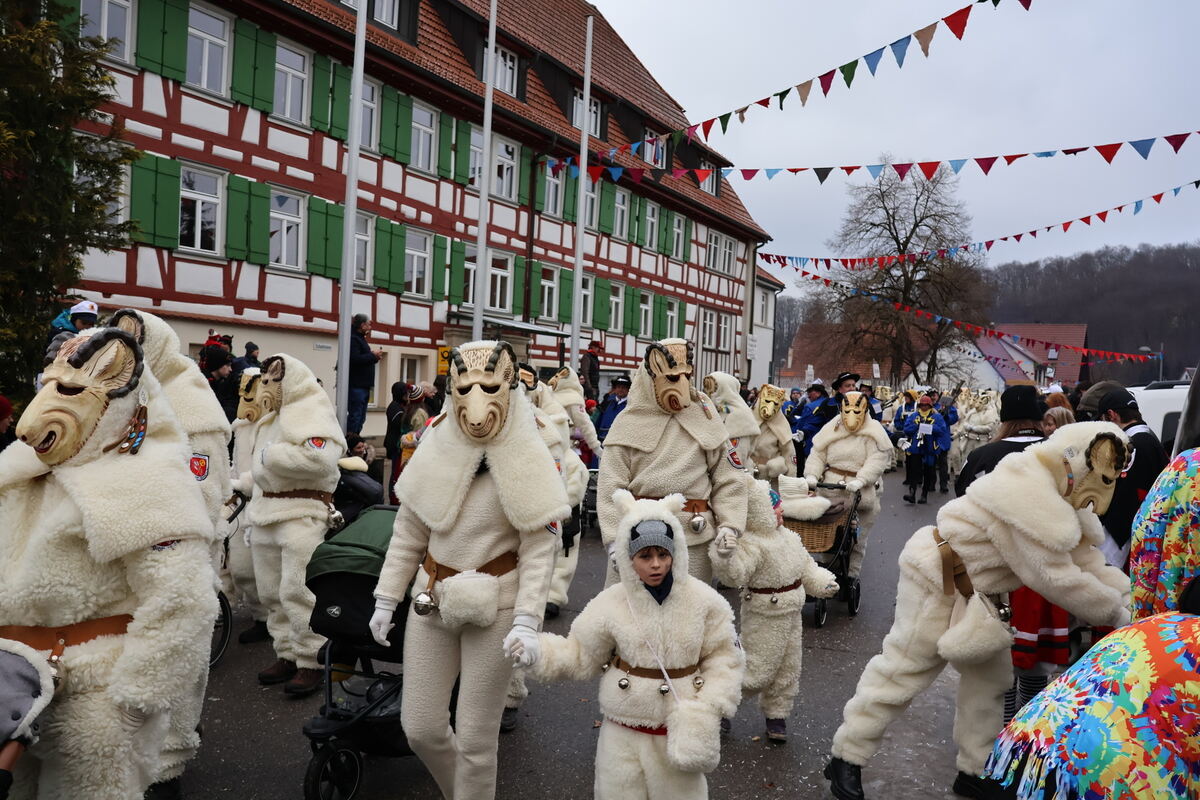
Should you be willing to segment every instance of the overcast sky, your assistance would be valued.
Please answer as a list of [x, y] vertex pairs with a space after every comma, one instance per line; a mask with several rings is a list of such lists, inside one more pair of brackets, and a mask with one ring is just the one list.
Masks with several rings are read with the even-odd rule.
[[[723, 137], [717, 126], [709, 143], [740, 167], [830, 166], [876, 163], [885, 151], [901, 162], [998, 155], [1108, 143], [1193, 131], [1177, 156], [1165, 142], [1156, 143], [1147, 162], [1126, 145], [1109, 166], [1096, 152], [996, 164], [988, 177], [970, 163], [960, 176], [959, 195], [972, 219], [972, 240], [990, 239], [1083, 216], [1200, 178], [1200, 59], [1195, 37], [1200, 28], [1200, 2], [1189, 0], [1035, 0], [1027, 13], [1016, 0], [1003, 0], [996, 9], [989, 3], [975, 5], [962, 42], [940, 24], [926, 60], [914, 39], [901, 70], [887, 50], [874, 78], [861, 62], [850, 90], [838, 75], [828, 98], [815, 86], [806, 108], [792, 92], [783, 110], [754, 108]], [[597, 0], [598, 8], [695, 122], [729, 111], [862, 56], [960, 8], [966, 0], [654, 0]], [[837, 255], [826, 246], [843, 216], [848, 180], [866, 180], [865, 169], [848, 179], [837, 171], [821, 187], [812, 172], [743, 181], [736, 174], [729, 179], [755, 218], [775, 239], [763, 250], [801, 256]], [[990, 264], [1068, 254], [1112, 244], [1166, 243], [1200, 240], [1200, 191], [1190, 189], [1137, 215], [1113, 215], [1108, 222], [994, 246]], [[791, 283], [796, 273], [773, 266], [771, 270]]]

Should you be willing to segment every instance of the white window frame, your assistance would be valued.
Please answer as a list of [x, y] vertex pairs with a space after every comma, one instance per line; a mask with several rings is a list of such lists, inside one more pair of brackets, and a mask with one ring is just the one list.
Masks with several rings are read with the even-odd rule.
[[[228, 16], [202, 4], [192, 2], [189, 6], [189, 17], [185, 74], [185, 85], [221, 96], [226, 96], [228, 92], [232, 46], [233, 20]], [[194, 11], [219, 20], [225, 27], [225, 39], [221, 40], [211, 34], [192, 28], [191, 15]], [[216, 88], [206, 85], [209, 51], [212, 44], [219, 45], [221, 49], [220, 85]], [[203, 46], [201, 62], [201, 81], [196, 83], [189, 80], [186, 71], [190, 66], [191, 41], [194, 36], [201, 41]]]
[[666, 145], [657, 132], [647, 129], [643, 143], [643, 156], [644, 160], [655, 168], [666, 168]]
[[673, 337], [677, 334], [679, 320], [678, 316], [679, 312], [679, 301], [674, 298], [666, 298], [665, 303], [666, 333], [668, 337]]
[[[413, 106], [414, 113], [412, 119], [410, 158], [409, 167], [418, 171], [428, 174], [433, 174], [437, 166], [439, 112], [436, 108], [414, 101]], [[423, 122], [418, 122], [417, 115], [418, 110], [428, 112], [431, 117], [431, 123], [427, 127]], [[427, 136], [428, 148], [424, 163], [421, 158], [422, 150], [418, 145], [418, 140]]]
[[598, 229], [599, 213], [599, 181], [591, 181], [585, 172], [581, 172], [580, 180], [584, 181], [585, 190], [584, 201], [584, 219], [586, 228], [593, 230]]
[[591, 328], [593, 319], [593, 289], [594, 279], [592, 275], [584, 273], [580, 280], [582, 303], [582, 317], [580, 323], [582, 327]]
[[703, 348], [710, 349], [716, 349], [716, 318], [717, 312], [711, 309], [705, 308], [701, 310], [701, 342]]
[[[271, 187], [269, 199], [269, 224], [271, 243], [269, 250], [269, 265], [280, 269], [303, 270], [305, 265], [305, 226], [306, 199], [302, 194]], [[286, 234], [289, 225], [295, 225], [296, 243], [295, 263], [284, 261], [276, 261], [274, 257], [274, 249], [277, 219], [280, 223], [279, 232]], [[297, 200], [297, 212], [294, 216], [276, 208], [274, 200], [277, 195]], [[286, 235], [278, 241], [286, 244]], [[283, 252], [284, 257], [288, 254]]]
[[679, 214], [675, 214], [672, 219], [672, 232], [671, 230], [672, 241], [670, 257], [674, 260], [682, 261], [686, 250], [686, 244], [685, 240], [686, 232], [686, 218]]
[[[599, 99], [593, 96], [589, 98], [589, 121], [588, 134], [600, 139], [601, 127], [601, 105]], [[573, 96], [572, 109], [572, 126], [580, 130], [581, 124], [583, 93], [581, 89], [576, 89]]]
[[426, 364], [426, 359], [420, 356], [401, 354], [398, 358], [398, 374], [397, 379], [402, 382], [413, 384], [419, 382], [422, 378], [424, 374], [424, 368]]
[[[404, 293], [406, 298], [429, 298], [432, 266], [434, 234], [427, 231], [409, 228], [405, 240], [405, 280]], [[424, 259], [424, 267], [419, 283], [416, 276], [415, 262]], [[424, 237], [426, 243], [424, 249], [413, 247], [418, 237]]]
[[735, 275], [737, 256], [737, 241], [731, 237], [725, 236], [723, 239], [722, 250], [720, 262], [720, 271], [728, 275]]
[[638, 313], [638, 334], [639, 338], [653, 338], [653, 323], [654, 321], [653, 294], [647, 291], [643, 291], [639, 293]]
[[619, 332], [624, 332], [624, 310], [623, 306], [624, 290], [624, 286], [615, 283], [611, 283], [609, 300], [610, 308], [610, 318], [609, 325], [611, 330]]
[[468, 186], [478, 191], [477, 179], [483, 168], [483, 138], [482, 129], [471, 125], [471, 138], [469, 150], [469, 163], [468, 167], [469, 177]]
[[660, 220], [660, 207], [657, 203], [646, 201], [646, 227], [645, 246], [652, 250], [656, 250], [658, 245], [659, 228]]
[[[370, 284], [373, 278], [373, 272], [374, 216], [360, 213], [356, 215], [355, 240], [355, 282], [362, 284]], [[361, 252], [362, 258], [362, 277], [359, 276], [359, 256]], [[359, 230], [360, 225], [364, 230]]]
[[764, 326], [768, 325], [770, 303], [770, 299], [773, 294], [770, 290], [758, 288], [759, 297], [756, 309], [757, 324]]
[[494, 198], [515, 202], [519, 192], [519, 171], [518, 163], [521, 156], [521, 148], [518, 143], [498, 137], [494, 137], [494, 164], [495, 170], [492, 191]]
[[[472, 243], [467, 243], [464, 249], [463, 302], [462, 307], [474, 307], [474, 284], [478, 255], [476, 251], [476, 246]], [[450, 270], [446, 270], [447, 290], [450, 282]]]
[[[509, 313], [512, 307], [512, 293], [514, 286], [514, 279], [515, 257], [509, 253], [499, 252], [489, 249], [488, 294], [484, 310]], [[496, 262], [504, 262], [504, 267], [499, 269]]]
[[[400, 0], [375, 0], [373, 12], [373, 17], [375, 21], [394, 29], [398, 29], [400, 8]], [[386, 13], [390, 8], [390, 16]]]
[[[223, 252], [222, 247], [224, 236], [225, 174], [220, 172], [184, 164], [181, 168], [180, 201], [180, 250], [211, 255], [219, 255]], [[207, 250], [193, 244], [184, 244], [182, 234], [182, 207], [185, 200], [190, 200], [197, 203], [198, 213], [194, 214], [195, 236], [194, 241], [199, 242], [201, 234], [201, 227], [200, 223], [202, 216], [200, 203], [210, 203], [214, 206], [216, 223], [214, 231], [214, 249]], [[216, 196], [186, 188], [185, 183], [185, 172], [193, 172], [214, 178], [216, 182]]]
[[699, 188], [709, 194], [715, 196], [717, 193], [717, 180], [718, 172], [714, 167], [714, 165], [702, 159], [700, 168], [710, 170], [708, 176], [700, 183]]
[[553, 266], [542, 264], [539, 276], [540, 308], [539, 319], [546, 320], [553, 320], [557, 318], [558, 304], [558, 294], [559, 270]]
[[[520, 66], [519, 57], [512, 51], [497, 44], [495, 48], [494, 77], [494, 85], [496, 89], [514, 97], [518, 96], [519, 76], [519, 70]], [[485, 40], [484, 46], [486, 55], [488, 45]]]
[[[374, 81], [364, 80], [361, 102], [362, 117], [361, 134], [361, 148], [372, 151], [377, 150], [379, 122], [380, 116], [379, 110], [382, 86]], [[372, 99], [367, 100], [369, 91]]]
[[[99, 0], [100, 10], [99, 19], [92, 20], [94, 30], [90, 33], [83, 28], [82, 17], [85, 12], [81, 10], [80, 36], [96, 36], [111, 41], [120, 40], [120, 50], [114, 49], [106, 54], [106, 58], [125, 63], [132, 63], [135, 25], [135, 8], [132, 0]], [[125, 29], [122, 36], [108, 36], [110, 6], [117, 6], [125, 10]]]
[[[287, 77], [287, 89], [291, 89], [293, 80], [301, 82], [300, 101], [300, 108], [297, 115], [282, 112], [277, 101], [273, 103], [273, 116], [300, 124], [307, 124], [309, 117], [309, 102], [311, 75], [312, 55], [310, 51], [283, 40], [277, 40], [276, 46], [274, 95], [278, 95], [278, 89], [281, 72]], [[305, 67], [302, 72], [288, 66], [279, 64], [279, 49], [285, 49], [303, 58]], [[291, 91], [285, 91], [284, 95], [285, 99], [291, 95]], [[295, 109], [287, 108], [287, 112], [296, 112]]]
[[628, 240], [629, 222], [629, 216], [631, 205], [631, 194], [626, 190], [619, 188], [615, 190], [614, 201], [613, 230], [613, 236], [623, 240]]
[[722, 235], [714, 229], [710, 228], [707, 235], [707, 243], [705, 259], [705, 268], [712, 270], [717, 270], [722, 246]]
[[556, 175], [553, 170], [546, 168], [543, 213], [560, 219], [563, 213], [564, 189], [565, 189], [562, 170]]

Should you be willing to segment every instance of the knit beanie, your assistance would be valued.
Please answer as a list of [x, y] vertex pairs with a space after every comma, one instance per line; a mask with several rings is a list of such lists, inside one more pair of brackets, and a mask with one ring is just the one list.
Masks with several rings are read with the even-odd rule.
[[639, 551], [648, 547], [662, 547], [674, 556], [674, 544], [673, 533], [665, 521], [654, 519], [647, 519], [639, 522], [631, 528], [629, 546], [629, 554], [631, 558]]

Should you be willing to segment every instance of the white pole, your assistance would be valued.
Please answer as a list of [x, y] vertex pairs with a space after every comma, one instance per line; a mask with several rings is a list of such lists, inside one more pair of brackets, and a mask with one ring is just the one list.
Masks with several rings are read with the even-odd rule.
[[479, 214], [477, 224], [476, 253], [473, 292], [472, 340], [477, 341], [483, 339], [483, 315], [487, 297], [490, 268], [490, 260], [487, 254], [488, 228], [490, 212], [490, 186], [494, 171], [494, 157], [492, 141], [492, 128], [497, 14], [497, 0], [490, 0], [488, 39], [484, 57], [485, 100], [484, 104], [482, 156], [477, 184], [479, 192]]
[[[582, 288], [584, 273], [584, 245], [586, 233], [586, 182], [590, 179], [587, 172], [590, 119], [591, 80], [591, 64], [594, 16], [588, 14], [587, 19], [582, 101], [580, 126], [579, 173], [577, 185], [576, 222], [574, 234], [574, 280], [572, 284], [572, 308], [569, 356], [569, 366], [579, 369], [581, 320], [583, 308]], [[610, 321], [611, 326], [617, 321]]]
[[367, 0], [357, 0], [355, 41], [350, 92], [347, 151], [346, 156], [346, 188], [345, 192], [338, 332], [338, 373], [336, 381], [336, 411], [341, 426], [345, 429], [348, 419], [351, 323], [353, 314], [353, 298], [355, 274], [358, 167], [361, 139], [362, 117], [362, 91], [364, 72]]

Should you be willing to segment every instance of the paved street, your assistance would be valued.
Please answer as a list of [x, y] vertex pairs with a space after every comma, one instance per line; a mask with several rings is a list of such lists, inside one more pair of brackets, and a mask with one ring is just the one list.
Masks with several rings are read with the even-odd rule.
[[[744, 702], [734, 722], [734, 733], [724, 746], [721, 765], [708, 779], [712, 798], [829, 798], [824, 779], [820, 776], [842, 708], [867, 660], [876, 653], [892, 619], [898, 552], [912, 531], [933, 519], [936, 505], [909, 507], [902, 503], [899, 471], [885, 476], [884, 509], [876, 524], [864, 572], [862, 613], [849, 619], [841, 602], [833, 605], [826, 628], [812, 629], [810, 611], [806, 611], [804, 670], [797, 706], [789, 722], [790, 742], [779, 747], [761, 738], [762, 718], [755, 702]], [[184, 776], [187, 799], [234, 798], [241, 800], [293, 800], [298, 797], [311, 750], [300, 725], [319, 708], [320, 696], [301, 701], [286, 701], [278, 688], [259, 688], [253, 675], [273, 660], [268, 643], [242, 647], [234, 643], [211, 677], [204, 725], [206, 736], [201, 755]], [[526, 800], [590, 798], [598, 712], [595, 683], [562, 683], [544, 687], [534, 682], [517, 731], [501, 737], [498, 797]], [[949, 670], [890, 730], [883, 749], [864, 774], [868, 797], [883, 800], [937, 800], [955, 797], [948, 790], [955, 773], [951, 735], [955, 678]], [[363, 800], [438, 799], [437, 789], [417, 759], [368, 759], [364, 785], [358, 796]], [[585, 539], [570, 607], [548, 629], [565, 634], [575, 614], [602, 585], [603, 558], [597, 534]]]

